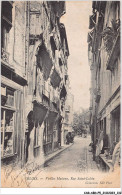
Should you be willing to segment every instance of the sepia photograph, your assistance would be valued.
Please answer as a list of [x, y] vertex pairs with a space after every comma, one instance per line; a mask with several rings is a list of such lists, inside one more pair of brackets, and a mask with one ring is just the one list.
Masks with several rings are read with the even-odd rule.
[[120, 188], [121, 170], [121, 150], [120, 115], [120, 81], [121, 77], [120, 58], [120, 1], [73, 1], [69, 0], [63, 1], [1, 1], [1, 188], [87, 188]]

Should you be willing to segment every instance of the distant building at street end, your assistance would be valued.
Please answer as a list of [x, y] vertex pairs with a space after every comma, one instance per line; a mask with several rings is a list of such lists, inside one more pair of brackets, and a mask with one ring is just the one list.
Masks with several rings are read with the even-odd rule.
[[67, 96], [65, 104], [65, 115], [63, 123], [63, 127], [62, 138], [62, 144], [66, 144], [66, 136], [68, 132], [72, 132], [73, 130], [72, 125], [73, 127], [73, 109], [74, 97], [71, 93], [69, 89], [67, 95]]

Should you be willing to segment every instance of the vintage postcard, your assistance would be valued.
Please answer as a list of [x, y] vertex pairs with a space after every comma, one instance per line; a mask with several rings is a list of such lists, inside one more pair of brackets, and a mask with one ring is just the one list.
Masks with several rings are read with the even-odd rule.
[[120, 188], [120, 171], [121, 167], [120, 152], [121, 139], [120, 134], [120, 1], [2, 1], [1, 4], [1, 184], [2, 188], [108, 188]]

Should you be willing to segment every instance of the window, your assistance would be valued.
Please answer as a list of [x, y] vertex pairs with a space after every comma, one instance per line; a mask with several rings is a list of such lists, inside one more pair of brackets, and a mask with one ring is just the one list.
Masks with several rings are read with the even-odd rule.
[[2, 18], [5, 22], [6, 21], [7, 24], [11, 26], [12, 26], [12, 11], [13, 3], [10, 1], [2, 1]]
[[1, 33], [2, 37], [2, 40], [1, 38], [2, 42], [2, 47], [5, 49], [7, 49], [8, 37], [9, 37], [8, 33], [9, 35], [9, 31], [12, 26], [12, 3], [8, 1], [3, 1], [2, 4], [2, 16], [1, 27], [2, 35]]
[[47, 119], [46, 119], [44, 123], [45, 128], [44, 129], [43, 141], [45, 143], [43, 144], [50, 143], [52, 142], [52, 138], [53, 134], [52, 136], [52, 131], [49, 130], [49, 123]]
[[8, 110], [2, 109], [1, 112], [1, 152], [2, 152], [1, 156], [5, 156], [8, 155], [13, 154], [13, 140], [14, 124], [14, 112], [10, 110]]
[[1, 52], [1, 56], [4, 61], [9, 62], [9, 53], [7, 52], [8, 50], [9, 34], [9, 28], [5, 23], [4, 24], [2, 20], [1, 34], [1, 48], [2, 46]]
[[120, 137], [120, 106], [116, 108], [112, 113], [112, 125], [111, 123], [112, 131], [112, 141], [114, 142], [118, 142]]
[[13, 146], [14, 124], [15, 111], [14, 104], [14, 93], [15, 91], [7, 86], [1, 84], [1, 156], [4, 157], [10, 155], [12, 155], [14, 153]]
[[115, 147], [115, 146], [120, 140], [120, 132], [121, 134], [120, 129], [120, 107], [119, 105], [116, 109], [111, 112], [111, 138], [110, 136], [111, 142], [111, 153], [113, 153], [113, 151]]
[[52, 142], [52, 132], [48, 132], [47, 138], [47, 142], [50, 142], [48, 143]]
[[39, 131], [39, 126], [35, 127], [34, 141], [34, 146], [35, 148], [39, 146], [40, 146], [40, 142], [39, 138], [40, 140]]
[[54, 142], [57, 141], [57, 131], [55, 129], [53, 132], [53, 138]]
[[55, 58], [55, 53], [57, 52], [55, 52], [57, 49], [55, 41], [53, 35], [51, 35], [50, 38], [51, 47], [52, 51], [53, 58]]
[[23, 103], [23, 95], [22, 91], [13, 89], [13, 88], [2, 83], [1, 86], [1, 155], [2, 159], [10, 156], [14, 156], [15, 154], [21, 157], [21, 149], [22, 145], [21, 141], [22, 137], [22, 131], [24, 131], [23, 122], [22, 123], [23, 106], [22, 101]]
[[2, 28], [1, 29], [2, 33], [1, 36], [2, 34], [1, 40], [1, 44], [2, 48], [6, 51], [8, 51], [8, 47], [9, 35], [9, 27], [4, 23], [2, 23]]
[[1, 40], [2, 54], [1, 56], [4, 61], [9, 62], [9, 53], [7, 53], [8, 49], [9, 35], [10, 28], [12, 27], [12, 3], [9, 1], [3, 1], [2, 4], [2, 11], [1, 16], [2, 14], [1, 27]]

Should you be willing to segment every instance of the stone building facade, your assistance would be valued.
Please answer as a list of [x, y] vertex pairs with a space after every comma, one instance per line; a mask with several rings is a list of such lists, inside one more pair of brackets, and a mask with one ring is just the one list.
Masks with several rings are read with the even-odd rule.
[[26, 37], [25, 39], [26, 28], [25, 11], [24, 6], [25, 8], [25, 2], [20, 6], [19, 2], [3, 1], [1, 4], [1, 62], [1, 154], [2, 162], [8, 163], [17, 159], [20, 161], [23, 161], [24, 141], [24, 132], [25, 126], [24, 122], [25, 116], [25, 93], [27, 86], [27, 76], [25, 66], [25, 45]]
[[93, 1], [92, 6], [93, 14], [90, 16], [89, 25], [90, 32], [88, 34], [88, 52], [89, 62], [91, 73], [91, 87], [90, 92], [91, 96], [90, 101], [91, 121], [91, 127], [92, 141], [94, 145], [94, 160], [96, 156], [96, 151], [95, 149], [100, 141], [103, 141], [102, 153], [105, 153], [105, 149], [111, 156], [115, 146], [119, 141], [120, 137], [120, 1]]
[[2, 47], [1, 64], [1, 104], [2, 102], [1, 111], [1, 147], [2, 163], [9, 163], [15, 159], [22, 168], [27, 162], [39, 162], [43, 161], [44, 156], [49, 154], [58, 149], [62, 143], [62, 124], [65, 117], [65, 103], [69, 86], [68, 69], [67, 61], [69, 54], [66, 31], [64, 24], [60, 22], [61, 16], [65, 14], [65, 2], [61, 1], [24, 1], [17, 1], [13, 2], [7, 1], [1, 3], [2, 13], [1, 11], [2, 17], [2, 32], [1, 43]]

